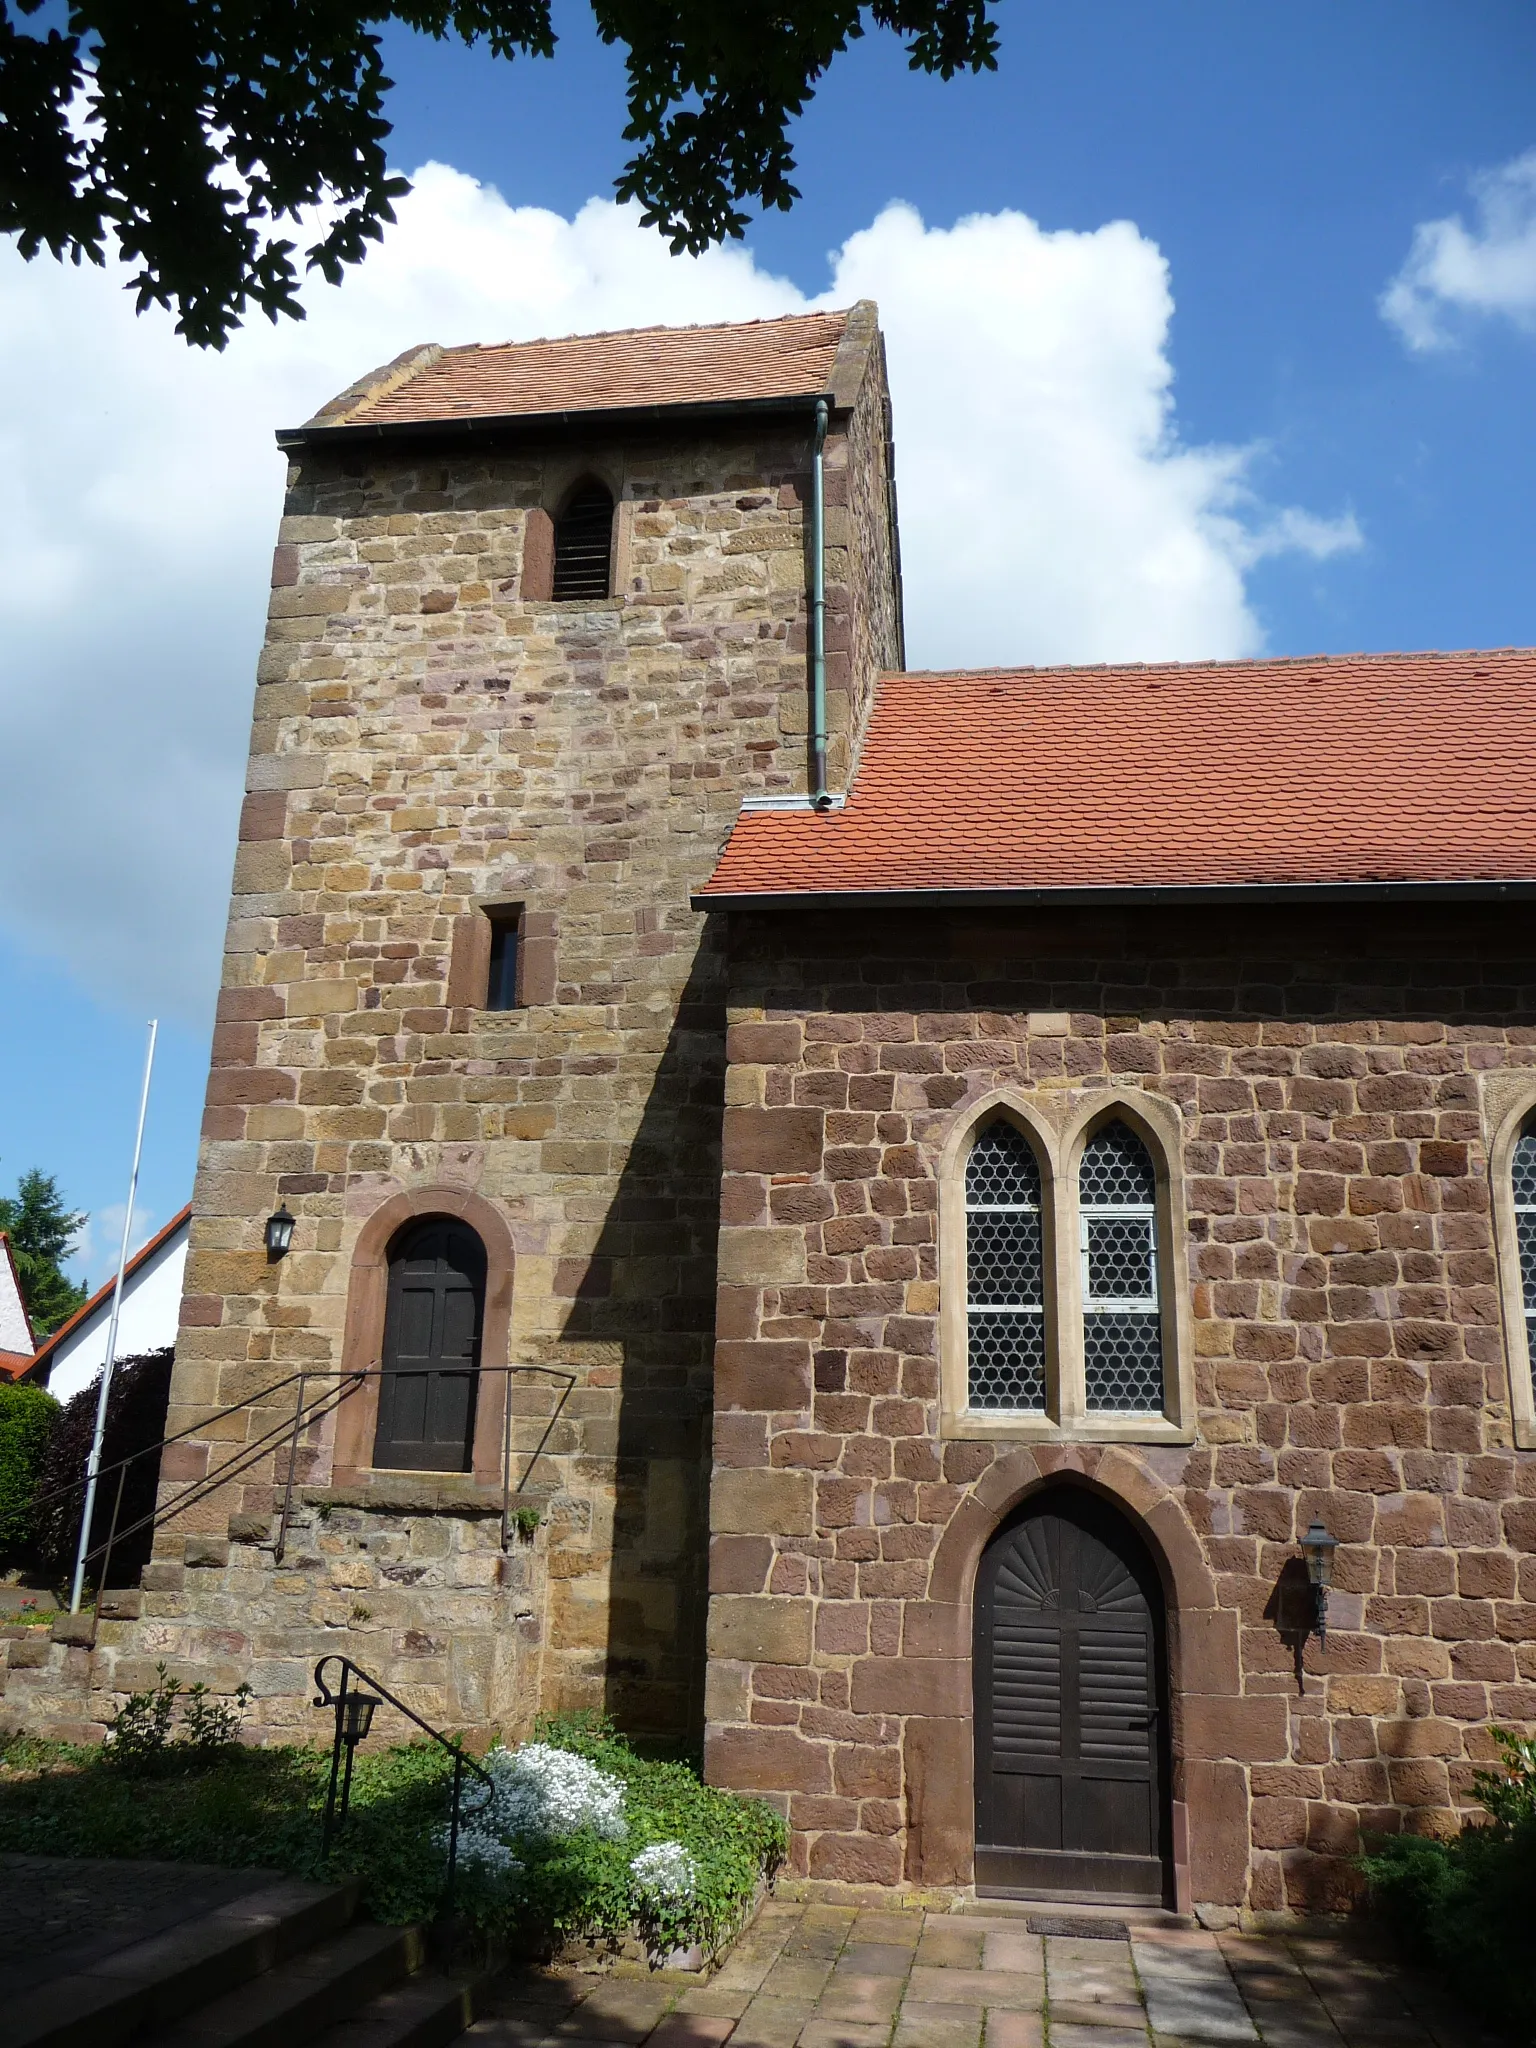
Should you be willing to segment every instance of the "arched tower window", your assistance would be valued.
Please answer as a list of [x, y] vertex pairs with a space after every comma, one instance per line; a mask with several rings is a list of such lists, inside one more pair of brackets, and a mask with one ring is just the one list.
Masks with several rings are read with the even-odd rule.
[[553, 599], [558, 600], [602, 599], [609, 596], [614, 504], [613, 496], [602, 483], [590, 479], [576, 486], [554, 524]]
[[1041, 1173], [1033, 1148], [1015, 1125], [1001, 1117], [983, 1128], [972, 1146], [965, 1174], [968, 1405], [971, 1409], [1042, 1413], [1045, 1405], [1045, 1319]]
[[391, 1245], [377, 1425], [372, 1463], [381, 1468], [446, 1471], [471, 1470], [487, 1268], [485, 1247], [475, 1231], [454, 1217], [434, 1216], [408, 1225]]
[[1536, 1119], [1531, 1119], [1524, 1127], [1513, 1151], [1511, 1163], [1512, 1198], [1521, 1281], [1522, 1303], [1529, 1357], [1536, 1362]]
[[1159, 1413], [1164, 1407], [1162, 1324], [1159, 1298], [1156, 1181], [1152, 1160], [1142, 1140], [1122, 1121], [1106, 1122], [1084, 1147], [1078, 1177], [1085, 1395], [1088, 1412]]

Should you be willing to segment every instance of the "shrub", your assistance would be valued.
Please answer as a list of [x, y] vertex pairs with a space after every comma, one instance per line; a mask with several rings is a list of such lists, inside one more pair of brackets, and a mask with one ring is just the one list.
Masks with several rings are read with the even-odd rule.
[[1468, 1827], [1450, 1841], [1403, 1835], [1379, 1841], [1362, 1861], [1373, 1904], [1405, 1950], [1427, 1959], [1442, 1971], [1471, 2008], [1490, 2023], [1514, 2028], [1522, 2041], [1536, 2042], [1536, 1978], [1528, 1945], [1536, 1917], [1536, 1742], [1494, 1729], [1503, 1768], [1478, 1775], [1473, 1789], [1490, 1816], [1487, 1823]]
[[[117, 1527], [126, 1531], [154, 1510], [160, 1463], [152, 1448], [164, 1434], [174, 1353], [168, 1348], [117, 1360], [108, 1402], [102, 1461], [104, 1473], [94, 1509], [91, 1542], [93, 1551], [106, 1543], [117, 1506]], [[37, 1514], [37, 1542], [44, 1560], [61, 1575], [73, 1569], [84, 1499], [84, 1476], [94, 1430], [100, 1379], [74, 1396], [59, 1413], [40, 1476], [39, 1491], [47, 1496]], [[151, 1551], [153, 1531], [147, 1526], [114, 1543], [109, 1572], [113, 1585], [134, 1584]], [[106, 1469], [128, 1456], [120, 1506], [117, 1502], [117, 1472]], [[99, 1579], [101, 1558], [88, 1571], [93, 1581]]]
[[49, 1443], [60, 1413], [59, 1404], [40, 1387], [0, 1380], [0, 1555], [30, 1556], [37, 1535], [34, 1501], [45, 1467]]
[[[218, 1699], [202, 1681], [183, 1690], [161, 1662], [155, 1667], [159, 1683], [150, 1690], [130, 1694], [109, 1725], [103, 1744], [103, 1755], [115, 1768], [133, 1775], [151, 1775], [197, 1767], [214, 1760], [220, 1751], [237, 1742], [251, 1688], [242, 1684], [230, 1699]], [[176, 1711], [178, 1699], [185, 1702], [178, 1729]]]

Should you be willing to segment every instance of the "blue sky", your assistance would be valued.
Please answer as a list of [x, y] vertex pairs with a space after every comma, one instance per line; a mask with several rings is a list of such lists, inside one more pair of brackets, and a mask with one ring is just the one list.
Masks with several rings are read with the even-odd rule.
[[[1172, 422], [1159, 449], [1107, 463], [1104, 531], [1191, 519], [1216, 552], [1206, 593], [1171, 619], [1142, 611], [1111, 544], [1068, 619], [1029, 593], [953, 654], [942, 640], [948, 562], [915, 595], [929, 658], [1008, 659], [1500, 645], [1535, 641], [1531, 449], [1536, 413], [1536, 177], [1517, 168], [1536, 143], [1536, 11], [1522, 0], [1308, 0], [1282, 7], [1253, 0], [1100, 0], [1091, 7], [1009, 1], [999, 75], [947, 84], [910, 75], [893, 40], [874, 35], [839, 62], [797, 132], [801, 204], [752, 226], [740, 265], [705, 267], [674, 303], [658, 262], [556, 236], [556, 254], [589, 264], [587, 296], [524, 291], [517, 332], [653, 318], [742, 317], [874, 278], [895, 351], [922, 293], [916, 267], [1042, 258], [1045, 293], [1080, 294], [1076, 355], [1124, 313], [1127, 337], [1117, 364], [1077, 394], [1084, 449], [1094, 446], [1093, 406], [1157, 407], [1159, 368], [1172, 371]], [[267, 430], [401, 345], [390, 320], [417, 321], [405, 339], [505, 339], [515, 321], [466, 287], [438, 333], [436, 286], [397, 307], [383, 257], [346, 324], [318, 307], [306, 337], [256, 337], [220, 364], [191, 364], [162, 328], [127, 337], [105, 282], [0, 265], [0, 359], [11, 391], [51, 374], [61, 340], [101, 326], [113, 352], [68, 363], [82, 428], [121, 451], [78, 502], [95, 519], [124, 476], [147, 475], [200, 405], [247, 417], [249, 434], [216, 479], [155, 470], [164, 530], [142, 514], [129, 542], [28, 568], [17, 607], [54, 587], [67, 618], [16, 611], [19, 658], [0, 667], [0, 808], [31, 820], [27, 843], [1, 841], [0, 1191], [33, 1162], [57, 1172], [71, 1201], [97, 1214], [83, 1269], [100, 1281], [126, 1176], [146, 1015], [165, 1018], [142, 1189], [146, 1227], [162, 1222], [190, 1193], [217, 945], [277, 482]], [[438, 195], [469, 253], [480, 233], [515, 267], [509, 216], [486, 223], [464, 178], [569, 221], [610, 187], [622, 159], [622, 70], [577, 6], [562, 6], [557, 61], [513, 66], [401, 35], [389, 42], [397, 166], [436, 162], [464, 175]], [[981, 495], [1009, 487], [986, 463], [990, 404], [960, 295], [951, 368], [938, 315], [921, 339], [925, 381], [953, 404], [898, 402], [897, 439], [909, 549], [928, 547], [919, 497], [940, 450]], [[0, 443], [23, 450], [0, 489], [0, 534], [64, 531], [78, 507], [50, 472], [54, 446], [0, 411]], [[1385, 318], [1381, 300], [1427, 228], [1408, 297], [1423, 319]], [[1065, 523], [1080, 554], [1096, 547], [1092, 504]], [[995, 219], [970, 241], [934, 238], [972, 214]], [[216, 533], [187, 574], [188, 522]], [[120, 557], [137, 564], [110, 609], [103, 597]], [[891, 200], [916, 208], [928, 232], [882, 217]], [[1017, 491], [1036, 489], [1031, 442], [1021, 441]], [[634, 260], [647, 281], [619, 289], [609, 273]], [[69, 846], [50, 842], [48, 818], [74, 819]], [[1094, 640], [1094, 607], [1116, 613], [1109, 640]], [[1044, 236], [1027, 245], [1007, 215], [1026, 215]]]

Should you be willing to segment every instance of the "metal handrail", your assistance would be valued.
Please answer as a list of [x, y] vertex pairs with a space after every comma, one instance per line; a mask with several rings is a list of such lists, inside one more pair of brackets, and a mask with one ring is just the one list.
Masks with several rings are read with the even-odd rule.
[[[289, 1454], [278, 1531], [273, 1546], [275, 1563], [283, 1559], [290, 1522], [300, 1439], [305, 1430], [331, 1413], [368, 1381], [385, 1377], [381, 1364], [347, 1371], [307, 1368], [289, 1375], [242, 1401], [230, 1404], [101, 1468], [99, 1476], [118, 1475], [112, 1520], [106, 1542], [87, 1551], [86, 1563], [102, 1558], [102, 1582], [115, 1544], [147, 1527], [156, 1528], [200, 1503], [288, 1440]], [[244, 1444], [227, 1463], [191, 1482], [171, 1500], [152, 1509], [121, 1530], [117, 1526], [127, 1468], [140, 1458], [157, 1454], [240, 1411], [261, 1405], [291, 1385], [297, 1388], [294, 1414]], [[479, 1376], [498, 1375], [508, 1380], [518, 1373], [540, 1374], [564, 1383], [564, 1390], [517, 1487], [511, 1485], [511, 1400], [503, 1402], [501, 1549], [510, 1548], [511, 1498], [525, 1486], [577, 1376], [556, 1368], [522, 1363], [474, 1368]], [[84, 1478], [33, 1497], [37, 1507], [83, 1489]], [[328, 1383], [306, 1402], [306, 1384], [322, 1379]]]
[[[461, 1817], [473, 1819], [486, 1810], [495, 1794], [495, 1784], [489, 1773], [463, 1750], [461, 1741], [449, 1739], [391, 1692], [381, 1680], [345, 1656], [332, 1652], [317, 1663], [314, 1673], [316, 1707], [331, 1706], [335, 1716], [335, 1731], [322, 1834], [322, 1855], [328, 1855], [334, 1835], [348, 1818], [355, 1751], [368, 1732], [374, 1708], [385, 1700], [452, 1756], [454, 1764], [445, 1901], [451, 1899], [456, 1876], [463, 1776], [466, 1766], [487, 1788], [481, 1800]], [[340, 1688], [333, 1692], [324, 1675], [328, 1665], [340, 1666]], [[376, 1689], [374, 1696], [348, 1684], [353, 1675]], [[340, 1776], [340, 1809], [337, 1813], [338, 1776]], [[340, 1765], [343, 1749], [346, 1755], [344, 1774]]]

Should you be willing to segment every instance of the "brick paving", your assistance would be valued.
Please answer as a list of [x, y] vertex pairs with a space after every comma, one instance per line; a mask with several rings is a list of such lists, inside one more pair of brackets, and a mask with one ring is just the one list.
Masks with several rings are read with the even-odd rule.
[[481, 2048], [771, 2048], [1180, 2048], [1180, 2044], [1262, 2044], [1262, 2048], [1494, 2048], [1494, 2039], [1453, 2016], [1431, 1983], [1372, 1956], [1354, 1938], [1305, 1932], [1259, 1935], [1138, 1924], [1110, 1939], [1031, 1933], [1024, 1910], [1004, 1916], [882, 1911], [770, 1901], [717, 1975], [706, 1984], [556, 1970], [518, 1972], [495, 1987], [487, 2014], [463, 2038]]

